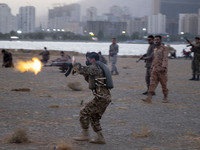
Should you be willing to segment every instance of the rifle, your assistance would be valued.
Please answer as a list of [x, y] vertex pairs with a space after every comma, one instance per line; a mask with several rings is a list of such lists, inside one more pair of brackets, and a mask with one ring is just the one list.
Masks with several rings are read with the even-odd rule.
[[142, 55], [136, 62], [137, 63], [145, 57], [148, 55], [146, 54]]
[[71, 73], [72, 69], [73, 68], [72, 63], [64, 62], [53, 62], [49, 65], [44, 65], [44, 67], [51, 67], [55, 66], [60, 67], [61, 70], [65, 72], [64, 73], [66, 77]]
[[190, 44], [186, 46], [188, 47], [191, 46], [193, 47], [193, 45], [189, 43], [191, 43], [190, 39], [189, 41], [185, 36], [184, 39]]

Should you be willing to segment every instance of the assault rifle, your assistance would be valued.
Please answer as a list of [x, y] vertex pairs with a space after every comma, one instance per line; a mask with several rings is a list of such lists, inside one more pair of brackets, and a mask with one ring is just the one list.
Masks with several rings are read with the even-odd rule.
[[52, 63], [48, 65], [44, 65], [44, 67], [51, 67], [55, 66], [59, 67], [60, 70], [62, 70], [66, 77], [71, 73], [72, 69], [73, 68], [72, 63], [64, 62], [59, 62], [53, 61]]
[[190, 44], [186, 46], [188, 47], [192, 46], [193, 48], [193, 45], [189, 43], [191, 43], [190, 39], [189, 41], [185, 36], [184, 39]]
[[136, 62], [137, 63], [145, 57], [148, 55], [146, 54], [142, 55]]

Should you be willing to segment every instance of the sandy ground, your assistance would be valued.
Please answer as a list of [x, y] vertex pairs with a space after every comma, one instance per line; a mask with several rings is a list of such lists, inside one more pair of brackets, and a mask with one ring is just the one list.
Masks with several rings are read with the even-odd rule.
[[[107, 109], [101, 121], [103, 131], [107, 144], [103, 145], [96, 145], [85, 142], [77, 142], [73, 141], [73, 136], [79, 135], [80, 127], [78, 117], [81, 99], [85, 103], [93, 98], [91, 91], [88, 89], [88, 85], [80, 75], [74, 76], [71, 75], [66, 78], [62, 73], [60, 73], [57, 67], [50, 67], [42, 68], [42, 70], [37, 76], [30, 72], [21, 73], [11, 69], [0, 68], [0, 150], [53, 150], [55, 146], [62, 142], [72, 145], [73, 149], [82, 150], [200, 150], [200, 104], [200, 81], [191, 81], [187, 80], [191, 77], [191, 70], [190, 68], [191, 60], [179, 59], [170, 59], [168, 75], [169, 79], [168, 83], [169, 93], [169, 99], [170, 103], [166, 104], [160, 103], [163, 97], [160, 84], [157, 89], [152, 104], [146, 104], [140, 100], [145, 97], [141, 93], [146, 90], [145, 81], [145, 70], [143, 61], [136, 63], [136, 58], [128, 57], [120, 57], [117, 64], [120, 75], [113, 77], [115, 87], [112, 91], [112, 102]], [[7, 138], [17, 129], [23, 129], [27, 130], [30, 143], [22, 144], [10, 144]], [[37, 52], [20, 52], [13, 53], [15, 63], [17, 59], [29, 60], [34, 56], [38, 56]], [[81, 82], [82, 91], [73, 91], [66, 85], [72, 82]], [[84, 63], [85, 56], [74, 53], [78, 62]], [[20, 88], [30, 88], [29, 92], [12, 91], [12, 89], [18, 89]], [[57, 52], [50, 58], [55, 60]], [[95, 135], [90, 127], [90, 132], [92, 137]]]

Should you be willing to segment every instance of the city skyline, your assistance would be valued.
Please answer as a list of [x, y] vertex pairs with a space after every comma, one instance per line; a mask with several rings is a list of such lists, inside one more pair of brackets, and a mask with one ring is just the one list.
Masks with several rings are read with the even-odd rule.
[[[141, 17], [150, 13], [151, 13], [151, 1], [149, 0], [111, 0], [108, 2], [105, 0], [100, 1], [96, 0], [50, 0], [46, 1], [32, 0], [23, 0], [17, 1], [5, 0], [1, 0], [1, 3], [5, 3], [11, 8], [11, 12], [14, 16], [15, 15], [19, 13], [19, 8], [23, 6], [34, 6], [36, 9], [36, 26], [39, 26], [40, 24], [47, 25], [48, 15], [48, 10], [51, 9], [56, 6], [61, 6], [70, 4], [75, 3], [79, 3], [81, 6], [81, 17], [86, 15], [86, 9], [90, 7], [96, 7], [98, 11], [98, 15], [102, 15], [104, 13], [108, 13], [111, 6], [116, 5], [118, 5], [122, 7], [125, 6], [129, 7], [131, 15], [135, 17]], [[143, 8], [142, 12], [141, 8]], [[120, 4], [124, 3], [123, 4], [123, 5]]]

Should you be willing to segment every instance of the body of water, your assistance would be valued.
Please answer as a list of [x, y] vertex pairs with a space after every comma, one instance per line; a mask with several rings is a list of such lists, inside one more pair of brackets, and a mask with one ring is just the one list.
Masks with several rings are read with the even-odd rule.
[[[3, 49], [3, 48], [8, 49], [18, 49], [37, 50], [41, 50], [44, 48], [42, 47], [47, 47], [48, 50], [73, 51], [81, 53], [84, 53], [93, 51], [97, 52], [101, 51], [103, 55], [108, 55], [109, 47], [109, 45], [112, 43], [87, 42], [59, 42], [39, 41], [0, 41], [0, 48]], [[119, 55], [142, 55], [146, 53], [148, 46], [148, 44], [134, 44], [122, 43], [118, 43], [119, 47]], [[175, 48], [177, 52], [176, 54], [180, 57], [183, 56], [182, 51], [185, 47], [186, 49], [186, 45], [181, 44], [179, 45], [171, 45], [171, 47]]]

